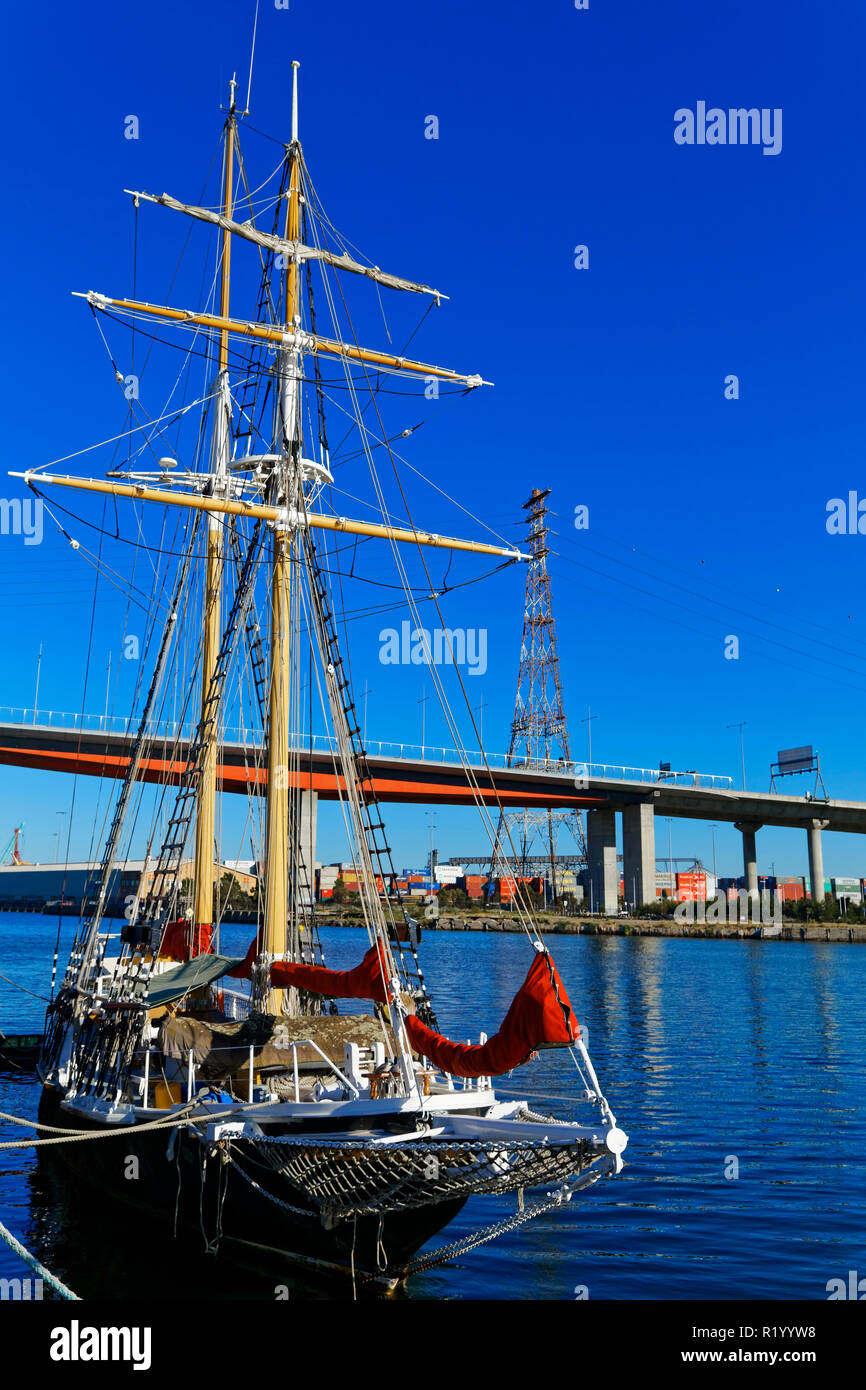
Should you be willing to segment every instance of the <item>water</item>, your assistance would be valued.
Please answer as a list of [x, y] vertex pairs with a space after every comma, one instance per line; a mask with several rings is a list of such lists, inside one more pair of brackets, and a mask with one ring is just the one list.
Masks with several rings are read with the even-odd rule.
[[[866, 949], [850, 944], [700, 941], [637, 938], [551, 938], [551, 948], [580, 1020], [588, 1025], [591, 1056], [618, 1122], [631, 1136], [621, 1177], [603, 1181], [565, 1207], [449, 1265], [414, 1277], [405, 1296], [413, 1299], [472, 1298], [570, 1300], [584, 1287], [591, 1299], [826, 1299], [826, 1281], [866, 1267], [864, 1252], [866, 1054], [862, 1003]], [[191, 1251], [179, 1269], [163, 1248], [148, 1251], [143, 1217], [132, 1216], [121, 1241], [93, 1235], [100, 1214], [90, 1195], [37, 1172], [33, 1151], [0, 1151], [0, 1220], [82, 1296], [273, 1297], [273, 1281]], [[458, 1040], [496, 1030], [532, 959], [522, 935], [428, 933], [422, 948], [442, 1030]], [[36, 992], [47, 993], [57, 923], [45, 917], [0, 913], [0, 970]], [[569, 1054], [548, 1052], [512, 1075], [510, 1087], [531, 1094], [543, 1111], [565, 1118], [575, 1075]], [[41, 1028], [41, 1004], [0, 980], [0, 1027], [9, 1032]], [[513, 1210], [513, 1200], [474, 1199], [431, 1246], [451, 1241]], [[39, 1097], [32, 1077], [0, 1074], [0, 1110], [34, 1117]], [[359, 931], [330, 928], [323, 933], [329, 964], [342, 969], [358, 962], [366, 941]], [[0, 1245], [0, 1278], [28, 1273], [5, 1245]], [[328, 1297], [334, 1294], [286, 1274], [292, 1296]], [[245, 950], [250, 929], [225, 932], [222, 950]], [[2, 1123], [0, 1139], [20, 1138], [21, 1130]]]

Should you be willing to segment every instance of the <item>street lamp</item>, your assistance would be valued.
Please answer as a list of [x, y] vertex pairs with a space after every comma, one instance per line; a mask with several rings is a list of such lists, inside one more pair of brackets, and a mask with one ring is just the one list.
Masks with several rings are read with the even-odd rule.
[[746, 791], [746, 780], [744, 756], [743, 734], [743, 730], [746, 725], [747, 721], [743, 721], [739, 723], [734, 723], [727, 726], [728, 729], [737, 728], [740, 730], [741, 759], [742, 773], [742, 778], [743, 790]]
[[673, 864], [672, 851], [672, 818], [668, 817], [667, 821], [669, 828], [669, 877], [672, 894], [674, 888], [672, 862]]
[[588, 754], [587, 775], [591, 775], [592, 752], [591, 743], [591, 722], [599, 716], [591, 716], [591, 707], [588, 705], [588, 713], [586, 718], [579, 722], [587, 724], [588, 738]]
[[434, 868], [433, 864], [434, 852], [434, 836], [436, 813], [431, 811], [426, 813], [429, 822], [430, 834], [429, 867], [429, 886], [431, 898], [433, 893], [433, 876]]
[[481, 749], [483, 751], [483, 710], [485, 706], [485, 703], [482, 696], [479, 706], [475, 707], [479, 714], [478, 736]]
[[[60, 844], [63, 826], [62, 825], [62, 820], [59, 821], [58, 829], [55, 833], [55, 837], [57, 841], [57, 857], [56, 862], [60, 863]], [[66, 812], [62, 810], [58, 810], [56, 814], [59, 818], [65, 816]]]

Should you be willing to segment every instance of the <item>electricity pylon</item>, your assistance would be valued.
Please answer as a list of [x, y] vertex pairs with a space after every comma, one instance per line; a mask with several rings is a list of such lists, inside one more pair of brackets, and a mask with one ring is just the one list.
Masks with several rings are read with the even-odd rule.
[[[527, 572], [525, 607], [516, 701], [507, 764], [555, 771], [559, 763], [571, 764], [571, 760], [547, 564], [548, 549], [545, 500], [551, 490], [535, 488], [524, 506], [529, 532], [527, 539], [531, 557]], [[501, 857], [516, 855], [515, 868], [526, 861], [535, 838], [543, 838], [545, 856], [549, 851], [552, 888], [556, 892], [556, 845], [558, 832], [565, 823], [572, 834], [582, 860], [587, 860], [582, 821], [578, 811], [548, 809], [501, 812], [491, 866], [491, 878]]]

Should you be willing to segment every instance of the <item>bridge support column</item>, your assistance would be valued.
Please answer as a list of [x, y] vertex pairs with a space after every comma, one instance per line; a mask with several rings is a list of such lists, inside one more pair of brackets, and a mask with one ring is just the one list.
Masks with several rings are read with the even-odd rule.
[[750, 822], [744, 823], [735, 823], [735, 827], [742, 833], [743, 841], [745, 887], [748, 893], [758, 893], [758, 881], [756, 843], [756, 833], [761, 827], [760, 823]]
[[[303, 790], [300, 794], [297, 831], [298, 837], [297, 852], [299, 879], [298, 888], [300, 901], [305, 902], [309, 896], [310, 905], [315, 900], [315, 878], [318, 792]], [[294, 856], [290, 855], [290, 864]]]
[[618, 877], [616, 853], [616, 814], [614, 809], [601, 808], [587, 811], [587, 849], [591, 894], [591, 910], [613, 915], [618, 911]]
[[810, 822], [807, 828], [808, 836], [808, 848], [809, 870], [812, 900], [816, 902], [823, 902], [825, 897], [822, 839], [822, 832], [828, 825], [828, 821], [815, 819]]
[[648, 902], [656, 902], [656, 875], [654, 821], [654, 809], [651, 802], [626, 805], [622, 809], [624, 898], [628, 902], [632, 902], [635, 909]]

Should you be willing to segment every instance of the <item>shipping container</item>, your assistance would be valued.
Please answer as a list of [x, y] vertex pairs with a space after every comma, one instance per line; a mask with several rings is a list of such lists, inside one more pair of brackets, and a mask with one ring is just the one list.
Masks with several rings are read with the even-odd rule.
[[860, 881], [852, 878], [832, 878], [833, 893], [837, 900], [844, 899], [849, 903], [859, 905], [862, 901], [863, 895]]
[[775, 891], [777, 896], [783, 901], [796, 901], [803, 900], [805, 892], [802, 880], [789, 880], [791, 881], [778, 882]]

